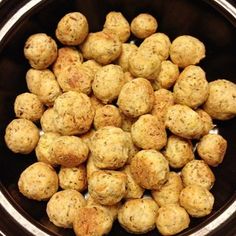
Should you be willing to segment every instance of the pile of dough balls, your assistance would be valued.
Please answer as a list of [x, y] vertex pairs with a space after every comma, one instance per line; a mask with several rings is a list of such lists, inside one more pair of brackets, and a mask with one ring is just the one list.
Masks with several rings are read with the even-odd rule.
[[[222, 163], [227, 149], [227, 142], [214, 128], [213, 119], [224, 120], [233, 119], [236, 115], [236, 84], [224, 79], [208, 82], [203, 68], [198, 64], [205, 56], [205, 46], [198, 38], [188, 35], [183, 35], [171, 40], [166, 34], [158, 31], [158, 21], [148, 13], [139, 14], [129, 23], [120, 11], [107, 13], [103, 29], [98, 32], [89, 32], [89, 22], [81, 12], [71, 12], [61, 18], [55, 30], [55, 39], [44, 33], [33, 34], [25, 41], [24, 54], [31, 67], [26, 74], [27, 92], [18, 95], [15, 100], [14, 109], [16, 118], [7, 125], [5, 135], [5, 143], [11, 151], [18, 154], [28, 154], [35, 151], [37, 162], [29, 166], [21, 173], [18, 183], [19, 191], [27, 198], [39, 201], [48, 201], [46, 210], [49, 220], [58, 227], [73, 228], [76, 236], [101, 236], [109, 233], [115, 220], [128, 232], [135, 234], [144, 234], [156, 228], [163, 235], [174, 235], [188, 228], [192, 217], [204, 217], [211, 213], [214, 203], [214, 197], [210, 191], [216, 180], [212, 168]], [[132, 35], [140, 40], [129, 40]], [[134, 44], [141, 40], [140, 45]], [[197, 144], [196, 148], [192, 141]]]

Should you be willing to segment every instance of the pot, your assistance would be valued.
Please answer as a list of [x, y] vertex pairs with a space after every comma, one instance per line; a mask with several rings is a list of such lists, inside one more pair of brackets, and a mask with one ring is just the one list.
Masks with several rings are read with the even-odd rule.
[[[84, 1], [68, 0], [46, 0], [10, 1], [0, 1], [1, 28], [0, 33], [0, 99], [1, 103], [0, 110], [0, 200], [1, 206], [0, 210], [2, 218], [0, 229], [8, 235], [35, 235], [39, 236], [58, 235], [74, 235], [72, 230], [60, 229], [50, 223], [45, 212], [46, 203], [32, 201], [22, 196], [18, 191], [17, 184], [20, 173], [28, 166], [37, 160], [34, 153], [27, 155], [14, 154], [5, 146], [4, 137], [6, 125], [14, 118], [13, 105], [16, 95], [27, 90], [25, 75], [29, 66], [23, 54], [24, 43], [29, 35], [39, 32], [44, 32], [55, 38], [54, 30], [60, 18], [67, 13], [73, 11], [80, 11], [87, 17], [90, 27], [90, 31], [97, 31], [101, 30], [106, 14], [113, 10], [122, 12], [130, 22], [138, 13], [147, 12], [155, 16], [159, 23], [158, 31], [166, 33], [172, 40], [179, 35], [187, 34], [195, 36], [205, 43], [207, 53], [206, 58], [200, 64], [206, 72], [207, 78], [210, 81], [220, 78], [227, 79], [236, 82], [236, 66], [235, 62], [236, 48], [236, 10], [233, 1], [219, 0], [195, 0], [191, 1], [185, 0], [147, 0], [143, 1], [131, 0], [88, 0]], [[217, 168], [212, 169], [217, 179], [212, 191], [215, 197], [214, 209], [209, 216], [199, 219], [192, 219], [190, 227], [179, 235], [203, 236], [208, 235], [235, 235], [236, 231], [235, 221], [236, 199], [235, 187], [236, 179], [235, 152], [236, 128], [236, 118], [225, 122], [215, 121], [218, 132], [228, 140], [228, 148], [224, 162]], [[116, 222], [110, 235], [131, 235], [123, 230]], [[145, 235], [158, 235], [156, 230]]]

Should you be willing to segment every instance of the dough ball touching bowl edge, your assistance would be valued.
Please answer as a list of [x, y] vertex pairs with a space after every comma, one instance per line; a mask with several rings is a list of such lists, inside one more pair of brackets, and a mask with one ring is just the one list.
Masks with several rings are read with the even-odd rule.
[[[230, 41], [235, 33], [232, 28], [231, 22], [236, 28], [236, 8], [228, 2], [224, 0], [212, 0], [196, 1], [185, 3], [188, 1], [179, 0], [174, 4], [167, 5], [169, 1], [158, 1], [148, 1], [144, 4], [140, 3], [136, 3], [132, 0], [124, 1], [120, 4], [115, 1], [104, 0], [100, 5], [95, 1], [88, 1], [84, 6], [78, 1], [61, 5], [65, 0], [54, 1], [36, 0], [21, 3], [17, 2], [14, 7], [0, 25], [0, 50], [2, 59], [0, 59], [0, 85], [0, 99], [4, 102], [0, 110], [1, 118], [0, 124], [2, 133], [6, 125], [14, 116], [11, 109], [14, 97], [21, 92], [25, 91], [24, 77], [22, 77], [29, 67], [26, 60], [22, 61], [23, 55], [23, 46], [22, 42], [31, 34], [39, 32], [45, 32], [55, 39], [55, 34], [53, 31], [56, 27], [55, 23], [66, 13], [72, 11], [80, 11], [86, 15], [91, 26], [90, 31], [96, 31], [101, 28], [106, 13], [113, 10], [121, 11], [129, 22], [139, 13], [146, 11], [155, 16], [159, 22], [158, 32], [163, 32], [169, 34], [172, 40], [180, 34], [184, 34], [188, 33], [198, 36], [204, 43], [208, 40], [206, 47], [206, 52], [209, 53], [202, 63], [204, 69], [214, 70], [215, 67], [221, 63], [225, 64], [224, 60], [229, 53], [222, 56], [220, 63], [218, 59], [211, 58], [218, 53], [211, 50], [219, 48], [223, 51], [230, 46]], [[57, 231], [51, 225], [47, 225], [40, 209], [45, 207], [43, 204], [36, 204], [35, 211], [31, 213], [30, 210], [33, 205], [27, 200], [23, 200], [21, 195], [16, 192], [15, 180], [23, 169], [33, 163], [34, 159], [33, 154], [28, 157], [10, 153], [6, 148], [1, 136], [1, 146], [2, 148], [0, 165], [2, 169], [0, 179], [0, 198], [1, 208], [8, 213], [16, 224], [28, 235], [71, 235], [66, 231]], [[232, 165], [230, 159], [233, 153], [233, 146], [227, 151], [225, 163], [219, 167], [218, 176], [225, 172], [223, 180], [216, 178], [216, 182], [225, 187], [218, 194], [219, 188], [215, 189], [216, 198], [220, 198], [220, 194], [224, 195], [223, 192], [228, 191], [227, 196], [223, 197], [226, 201], [216, 202], [216, 210], [206, 219], [201, 220], [199, 224], [195, 223], [186, 231], [179, 235], [206, 235], [210, 232], [215, 232], [223, 225], [233, 217], [234, 210], [236, 207], [236, 195], [232, 193], [230, 197], [230, 186], [234, 184], [235, 180], [235, 172], [228, 166]], [[226, 68], [219, 69], [212, 73], [207, 71], [207, 76], [209, 73], [209, 80], [218, 79], [225, 76], [226, 77], [221, 79], [231, 79], [235, 78], [236, 72], [229, 63]], [[224, 124], [217, 122], [219, 129], [219, 133], [225, 134], [228, 139], [231, 137], [230, 128], [235, 123], [235, 119]], [[203, 14], [210, 18], [205, 18], [207, 23], [203, 28], [204, 21], [196, 23], [198, 17], [190, 14], [196, 6], [198, 10], [205, 6], [206, 10], [199, 14]], [[178, 11], [181, 9], [187, 14], [181, 18], [177, 23], [173, 22], [176, 16], [169, 13], [172, 8]], [[117, 226], [115, 226], [110, 235], [129, 235]], [[214, 25], [222, 29], [222, 35], [218, 32], [214, 35]], [[189, 21], [182, 29], [176, 28], [182, 24], [181, 20]], [[0, 4], [0, 14], [2, 13], [1, 8], [8, 9], [5, 2], [5, 6]], [[229, 182], [224, 184], [224, 181], [232, 176], [232, 178]], [[163, 13], [155, 8], [164, 7]], [[211, 27], [212, 33], [207, 34], [208, 27]], [[55, 12], [55, 16], [49, 17], [46, 16]], [[12, 172], [12, 177], [5, 172]], [[208, 46], [211, 41], [216, 44]], [[12, 69], [16, 75], [12, 77]], [[211, 62], [208, 66], [208, 57]], [[148, 235], [154, 235], [152, 231]], [[232, 133], [232, 138], [236, 138]], [[183, 8], [179, 7], [182, 3]], [[5, 48], [10, 45], [9, 49]], [[215, 37], [214, 41], [211, 37]], [[229, 141], [232, 145], [233, 141]]]

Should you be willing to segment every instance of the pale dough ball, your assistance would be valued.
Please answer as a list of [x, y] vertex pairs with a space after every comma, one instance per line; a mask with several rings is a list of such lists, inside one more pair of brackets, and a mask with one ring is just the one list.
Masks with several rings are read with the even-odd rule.
[[124, 229], [130, 233], [137, 234], [143, 234], [148, 232], [154, 229], [158, 210], [158, 206], [155, 202], [155, 201], [150, 198], [143, 198], [141, 199], [134, 199], [126, 201], [122, 207], [120, 209], [118, 213], [118, 220], [120, 224]]
[[169, 56], [170, 49], [171, 43], [169, 38], [166, 34], [162, 33], [155, 33], [144, 40], [141, 44], [139, 48], [141, 49], [139, 50], [145, 50], [153, 53], [154, 54], [158, 55], [161, 61], [167, 60], [167, 59]]
[[167, 181], [169, 173], [169, 169], [168, 162], [163, 155], [159, 152], [155, 150], [142, 150], [135, 155], [131, 162], [130, 168], [131, 172], [131, 173], [135, 181], [142, 187], [146, 189], [158, 189]]
[[44, 111], [43, 115], [41, 117], [40, 121], [41, 127], [44, 132], [54, 132], [54, 133], [58, 132], [54, 122], [55, 118], [55, 113], [53, 108], [48, 108], [48, 109]]
[[57, 191], [58, 187], [58, 177], [56, 171], [48, 164], [41, 162], [36, 162], [25, 169], [21, 174], [18, 183], [18, 187], [20, 192], [26, 197], [30, 199], [36, 200], [38, 201], [47, 200]]
[[209, 83], [209, 94], [208, 98], [203, 106], [203, 108], [213, 119], [226, 120], [230, 119], [236, 116], [236, 84], [230, 81], [226, 80], [216, 80], [214, 81]]
[[159, 121], [158, 118], [152, 115], [148, 114], [139, 117], [139, 119], [132, 125], [131, 129], [131, 133], [134, 144], [139, 147], [143, 149], [154, 149], [159, 150], [163, 148], [166, 144], [167, 140], [167, 136], [165, 128], [162, 122]]
[[124, 75], [125, 83], [132, 81], [134, 78], [134, 77], [130, 72], [126, 71], [125, 73], [124, 71]]
[[121, 167], [124, 166], [128, 159], [129, 148], [129, 144], [127, 140], [128, 138], [125, 132], [121, 129], [117, 127], [108, 126], [106, 127], [100, 128], [100, 129], [96, 131], [92, 138], [90, 148], [93, 158], [94, 163], [98, 168], [107, 169], [116, 169]]
[[105, 65], [110, 63], [119, 57], [121, 50], [122, 44], [119, 40], [118, 36], [110, 32], [106, 31], [100, 31], [102, 32], [90, 33], [89, 32], [88, 36], [85, 41], [80, 47], [83, 54], [84, 58], [89, 59], [93, 59], [99, 63]]
[[138, 185], [138, 184], [134, 179], [130, 171], [130, 167], [129, 165], [125, 165], [124, 168], [121, 169], [121, 172], [125, 173], [127, 177], [127, 181], [126, 186], [127, 192], [125, 196], [125, 199], [130, 199], [134, 198], [134, 199], [143, 197], [144, 190], [145, 189]]
[[171, 61], [167, 60], [161, 62], [160, 71], [159, 75], [157, 77], [153, 82], [156, 89], [157, 90], [161, 88], [168, 89], [170, 89], [175, 83], [179, 76], [179, 71], [178, 66], [172, 63]]
[[186, 139], [179, 137], [175, 135], [171, 135], [168, 139], [167, 144], [165, 148], [164, 154], [169, 163], [169, 165], [173, 168], [181, 168], [185, 166], [186, 164], [194, 159], [193, 147], [191, 141], [191, 140]]
[[170, 106], [174, 105], [174, 97], [172, 92], [168, 90], [164, 89], [160, 89], [154, 92], [154, 94], [155, 98], [153, 107], [151, 111], [151, 114], [157, 118], [157, 119], [165, 124], [166, 116], [167, 111]]
[[132, 136], [130, 132], [126, 132], [127, 138], [127, 142], [129, 149], [128, 155], [128, 159], [126, 164], [130, 164], [133, 158], [140, 150], [140, 148], [139, 148], [133, 143]]
[[190, 223], [190, 219], [188, 214], [185, 209], [177, 204], [168, 204], [159, 208], [156, 221], [156, 225], [159, 232], [163, 235], [174, 235], [182, 231], [188, 227]]
[[122, 88], [125, 83], [124, 76], [124, 74], [121, 67], [117, 65], [110, 64], [103, 67], [96, 73], [92, 84], [93, 94], [105, 104], [110, 103], [118, 97]]
[[54, 194], [48, 202], [47, 205], [46, 211], [50, 221], [55, 225], [59, 227], [68, 228], [72, 228], [74, 220], [77, 218], [77, 215], [80, 209], [86, 205], [86, 202], [82, 194], [75, 190], [69, 189], [65, 190], [63, 190], [58, 192]]
[[61, 167], [61, 168], [58, 175], [59, 179], [59, 184], [62, 189], [72, 189], [76, 190], [80, 192], [84, 191], [87, 187], [87, 183], [86, 170], [85, 165], [81, 164], [80, 166], [68, 168], [69, 167]]
[[88, 95], [90, 94], [92, 88], [93, 74], [93, 73], [89, 68], [82, 65], [76, 64], [78, 65], [69, 64], [61, 69], [57, 76], [57, 80], [60, 86], [64, 92], [71, 91], [75, 91], [84, 93]]
[[94, 135], [95, 131], [94, 129], [90, 129], [89, 131], [84, 134], [79, 136], [85, 144], [89, 147], [90, 147], [91, 140], [93, 135]]
[[123, 71], [125, 72], [129, 71], [129, 60], [130, 56], [138, 50], [138, 48], [135, 44], [129, 43], [124, 43], [123, 42], [122, 47], [121, 53], [117, 60], [117, 64], [122, 67]]
[[59, 49], [58, 50], [58, 54], [56, 59], [54, 63], [52, 68], [53, 72], [55, 75], [57, 77], [63, 68], [69, 65], [81, 65], [81, 64], [83, 61], [83, 56], [81, 52], [74, 47], [63, 47]]
[[87, 179], [89, 180], [93, 173], [100, 170], [94, 163], [94, 162], [93, 158], [94, 159], [91, 153], [92, 152], [90, 152], [88, 157], [86, 165]]
[[168, 204], [178, 204], [179, 202], [179, 195], [183, 188], [183, 184], [180, 175], [174, 172], [170, 172], [166, 183], [159, 188], [161, 189], [156, 190], [152, 190], [151, 193], [153, 198], [157, 203], [160, 206], [165, 206]]
[[15, 153], [28, 154], [33, 151], [37, 144], [39, 139], [39, 131], [35, 124], [32, 122], [28, 120], [24, 119], [13, 119], [7, 126], [5, 132], [5, 136], [4, 136], [7, 147], [13, 152]]
[[95, 111], [100, 108], [104, 106], [104, 105], [101, 100], [100, 100], [97, 98], [96, 97], [93, 93], [90, 97], [91, 104], [94, 110]]
[[173, 93], [175, 98], [175, 102], [179, 104], [186, 105], [194, 109], [201, 105], [207, 100], [209, 93], [209, 88], [208, 83], [206, 79], [205, 72], [198, 66], [190, 65], [185, 68], [181, 73], [179, 77], [174, 86]]
[[42, 70], [32, 69], [32, 68], [27, 71], [26, 78], [27, 86], [30, 92], [38, 96], [39, 100], [44, 104], [48, 106], [52, 106], [54, 102], [57, 97], [61, 94], [61, 90], [57, 81], [54, 74], [49, 70], [48, 69]]
[[181, 175], [183, 182], [184, 186], [193, 185], [198, 185], [203, 187], [209, 190], [213, 187], [215, 181], [215, 177], [213, 173], [207, 164], [202, 160], [192, 160], [184, 166], [184, 167], [181, 171]]
[[27, 40], [24, 47], [24, 54], [26, 58], [29, 62], [32, 67], [36, 69], [45, 69], [51, 65], [55, 60], [57, 56], [57, 45], [55, 41], [49, 36], [43, 33], [38, 33], [30, 36]]
[[205, 135], [209, 133], [211, 129], [212, 130], [214, 127], [213, 122], [211, 117], [208, 113], [201, 109], [197, 109], [196, 111], [202, 120], [204, 125], [203, 130], [202, 136], [203, 135]]
[[181, 137], [188, 139], [197, 139], [203, 134], [204, 130], [204, 123], [198, 113], [193, 110], [189, 107], [185, 105], [181, 105], [177, 104], [168, 108], [168, 110], [166, 116], [166, 127], [174, 134]]
[[73, 228], [76, 236], [90, 236], [92, 235], [101, 236], [105, 235], [109, 233], [112, 227], [113, 221], [112, 217], [109, 214], [107, 210], [102, 207], [96, 206], [88, 206], [81, 208], [78, 212], [73, 224]]
[[60, 134], [51, 132], [47, 132], [49, 133], [45, 133], [41, 136], [40, 137], [39, 141], [35, 149], [35, 153], [38, 161], [44, 162], [51, 165], [55, 165], [56, 163], [53, 162], [50, 150], [51, 150], [51, 146], [54, 141], [59, 137], [60, 137]]
[[133, 123], [137, 120], [137, 118], [133, 118], [125, 115], [121, 110], [120, 108], [120, 112], [122, 119], [122, 124], [121, 126], [122, 130], [126, 131], [127, 132], [131, 132], [131, 128]]
[[106, 16], [106, 18], [104, 26], [104, 30], [110, 30], [118, 36], [120, 41], [122, 42], [126, 42], [128, 39], [130, 35], [130, 28], [129, 23], [122, 14], [121, 12], [116, 12], [112, 11], [114, 12], [109, 12]]
[[84, 62], [83, 61], [83, 66], [89, 68], [92, 73], [94, 79], [95, 74], [99, 71], [98, 70], [102, 68], [102, 66], [94, 60], [90, 59], [92, 60], [88, 60]]
[[53, 142], [50, 148], [50, 152], [52, 161], [57, 164], [66, 167], [75, 167], [86, 161], [88, 156], [89, 150], [89, 149], [85, 143], [78, 137], [74, 136], [60, 136]]
[[142, 39], [146, 38], [151, 35], [155, 33], [157, 29], [158, 25], [157, 21], [152, 15], [145, 13], [141, 13], [132, 20], [131, 25], [131, 32], [138, 38]]
[[125, 197], [126, 193], [126, 185], [127, 179], [126, 174], [116, 171], [104, 171], [100, 170], [93, 173], [90, 177], [88, 183], [88, 189], [89, 193], [94, 200], [101, 204], [106, 205], [113, 205], [121, 201], [121, 199]]
[[89, 30], [89, 28], [87, 20], [85, 16], [79, 12], [71, 12], [62, 17], [58, 23], [57, 28], [55, 33], [57, 38], [62, 44], [75, 46], [81, 44], [84, 40], [88, 34]]
[[86, 94], [80, 93], [74, 91], [70, 91], [64, 93], [58, 97], [55, 101], [53, 109], [55, 114], [54, 123], [56, 127], [58, 132], [64, 135], [68, 135], [81, 134], [86, 133], [90, 128], [93, 121], [94, 116], [94, 112], [89, 98]]
[[179, 201], [180, 201], [180, 205], [185, 208], [186, 211], [193, 217], [203, 217], [211, 213], [213, 207], [214, 201], [214, 196], [205, 188], [198, 185], [190, 185], [186, 187], [181, 191]]
[[192, 65], [198, 64], [205, 56], [205, 47], [203, 43], [195, 37], [187, 35], [183, 35], [178, 37], [172, 42], [170, 49], [170, 57], [173, 63], [178, 65], [178, 66], [182, 68]]
[[131, 74], [135, 77], [140, 77], [145, 78], [149, 80], [154, 80], [156, 76], [157, 73], [158, 75], [161, 67], [161, 62], [158, 55], [149, 50], [141, 50], [141, 48], [139, 48], [139, 49], [131, 54], [129, 58], [129, 70]]
[[16, 117], [21, 118], [27, 119], [33, 121], [38, 121], [41, 117], [44, 111], [44, 107], [42, 103], [36, 95], [31, 93], [22, 93], [16, 97], [14, 104], [14, 111], [16, 115]]
[[223, 160], [226, 152], [227, 146], [227, 140], [224, 139], [221, 135], [217, 134], [208, 134], [204, 136], [203, 136], [197, 146], [197, 151], [200, 157], [209, 165], [215, 167], [219, 165]]
[[116, 106], [112, 105], [106, 105], [96, 110], [94, 118], [94, 125], [95, 129], [98, 129], [102, 127], [108, 126], [121, 127], [122, 119], [119, 110]]
[[134, 118], [150, 112], [153, 106], [154, 102], [154, 92], [152, 87], [149, 81], [145, 79], [141, 78], [137, 78], [125, 84], [122, 88], [119, 95], [117, 103], [120, 109], [126, 116]]
[[103, 205], [97, 202], [89, 195], [87, 199], [87, 206], [97, 206], [105, 208], [108, 212], [114, 221], [115, 220], [116, 220], [118, 215], [118, 211], [121, 206], [121, 202], [118, 203], [113, 205]]

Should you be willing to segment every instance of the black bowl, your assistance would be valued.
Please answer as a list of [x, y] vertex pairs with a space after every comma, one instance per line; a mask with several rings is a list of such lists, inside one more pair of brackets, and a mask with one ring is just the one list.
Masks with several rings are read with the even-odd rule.
[[[4, 140], [4, 134], [6, 126], [14, 117], [13, 104], [16, 95], [27, 90], [25, 79], [25, 73], [29, 69], [29, 65], [24, 57], [23, 52], [24, 43], [29, 35], [39, 32], [44, 32], [55, 38], [54, 31], [58, 21], [64, 14], [73, 11], [80, 11], [87, 17], [90, 27], [90, 31], [97, 31], [101, 30], [107, 13], [112, 10], [121, 11], [130, 22], [138, 13], [145, 12], [151, 13], [158, 19], [159, 25], [158, 31], [167, 33], [172, 41], [177, 35], [189, 34], [197, 37], [206, 44], [207, 54], [201, 65], [206, 72], [209, 81], [222, 78], [236, 82], [236, 9], [224, 0], [201, 1], [175, 0], [90, 0], [79, 1], [73, 0], [50, 0], [14, 1], [0, 2], [1, 29], [0, 34], [0, 99], [1, 103], [0, 110], [0, 177], [1, 181], [0, 186], [1, 213], [2, 217], [1, 224], [2, 229], [8, 230], [8, 235], [73, 235], [73, 231], [61, 229], [54, 226], [49, 222], [45, 212], [46, 203], [31, 201], [23, 197], [19, 192], [17, 186], [17, 182], [21, 171], [36, 160], [34, 153], [27, 155], [14, 154], [7, 149]], [[216, 199], [213, 211], [210, 216], [200, 219], [192, 219], [190, 228], [178, 235], [222, 235], [222, 227], [227, 226], [223, 230], [225, 235], [234, 235], [236, 227], [233, 223], [235, 219], [236, 199], [235, 189], [236, 177], [235, 158], [236, 118], [225, 122], [215, 121], [219, 131], [228, 141], [228, 148], [224, 162], [217, 168], [213, 168], [216, 178], [216, 182], [212, 191]], [[116, 222], [110, 235], [129, 235]], [[158, 235], [156, 230], [146, 235]]]

